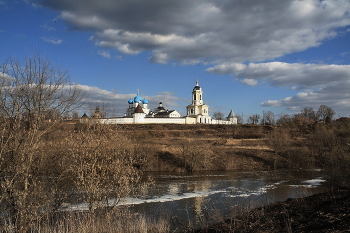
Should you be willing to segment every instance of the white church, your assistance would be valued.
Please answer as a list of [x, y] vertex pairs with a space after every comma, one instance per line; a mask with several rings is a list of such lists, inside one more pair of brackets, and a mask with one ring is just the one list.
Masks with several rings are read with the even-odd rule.
[[[192, 93], [192, 103], [186, 107], [187, 109], [187, 115], [183, 116], [176, 110], [168, 110], [163, 107], [162, 102], [159, 103], [159, 106], [152, 111], [148, 107], [148, 99], [140, 97], [139, 92], [136, 97], [128, 99], [128, 107], [123, 117], [109, 118], [103, 118], [98, 106], [92, 118], [100, 123], [109, 124], [231, 124], [237, 124], [237, 119], [231, 109], [230, 113], [225, 120], [212, 119], [209, 113], [209, 106], [203, 103], [203, 92], [197, 81]], [[85, 113], [81, 120], [87, 119]]]

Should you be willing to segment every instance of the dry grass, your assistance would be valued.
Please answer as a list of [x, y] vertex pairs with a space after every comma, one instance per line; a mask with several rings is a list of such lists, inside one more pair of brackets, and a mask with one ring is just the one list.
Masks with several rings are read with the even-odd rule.
[[[69, 233], [73, 232], [90, 233], [102, 233], [100, 232], [109, 233], [121, 232], [130, 233], [145, 233], [149, 232], [160, 233], [165, 233], [170, 232], [170, 220], [166, 215], [157, 219], [140, 214], [133, 215], [126, 211], [127, 212], [112, 212], [104, 213], [99, 215], [87, 213], [61, 213], [59, 217], [53, 217], [50, 219], [46, 218], [37, 222], [30, 227], [27, 232], [54, 233]], [[8, 222], [1, 232], [8, 233], [16, 232], [16, 226], [13, 226]]]
[[[107, 197], [113, 196], [116, 200], [129, 194], [140, 180], [142, 171], [183, 171], [291, 168], [308, 168], [321, 167], [328, 171], [333, 185], [348, 185], [350, 170], [350, 135], [347, 131], [350, 127], [346, 125], [331, 124], [315, 126], [313, 130], [296, 133], [296, 129], [263, 127], [217, 126], [189, 127], [177, 126], [143, 126], [64, 125], [49, 130], [32, 132], [35, 143], [29, 144], [30, 138], [19, 132], [13, 135], [15, 144], [7, 151], [3, 150], [1, 165], [3, 177], [11, 177], [1, 181], [1, 209], [6, 214], [2, 216], [2, 232], [23, 232], [40, 227], [40, 232], [67, 232], [71, 231], [90, 232], [125, 232], [131, 228], [130, 232], [166, 232], [169, 223], [167, 219], [153, 219], [142, 216], [125, 216], [117, 221], [112, 216], [95, 218], [82, 216], [70, 219], [65, 217], [55, 224], [49, 221], [42, 222], [64, 202], [71, 201], [80, 202], [84, 201], [90, 203], [90, 213], [94, 214], [97, 206], [102, 206]], [[54, 177], [49, 185], [43, 185], [41, 177]], [[27, 140], [25, 146], [18, 147], [23, 140]], [[202, 222], [206, 224], [206, 220], [203, 216]], [[257, 134], [265, 136], [256, 138]], [[19, 156], [13, 157], [15, 151]], [[13, 147], [21, 150], [14, 151]], [[76, 195], [77, 191], [83, 195]], [[3, 145], [8, 145], [2, 140]]]

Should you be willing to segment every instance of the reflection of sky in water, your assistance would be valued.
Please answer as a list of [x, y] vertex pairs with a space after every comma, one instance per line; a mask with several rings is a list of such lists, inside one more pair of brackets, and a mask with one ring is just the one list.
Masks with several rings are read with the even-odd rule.
[[[272, 171], [256, 172], [217, 172], [218, 174], [211, 172], [205, 172], [187, 176], [178, 174], [152, 174], [154, 181], [154, 185], [149, 186], [143, 193], [144, 197], [130, 197], [123, 200], [119, 205], [147, 205], [147, 208], [151, 208], [150, 205], [156, 206], [160, 203], [165, 203], [168, 208], [178, 210], [187, 206], [193, 209], [197, 214], [201, 211], [203, 204], [209, 200], [215, 205], [223, 205], [227, 203], [235, 203], [240, 201], [244, 202], [244, 199], [251, 198], [256, 199], [264, 195], [268, 197], [271, 202], [284, 200], [291, 197], [305, 196], [305, 192], [309, 195], [310, 191], [305, 191], [305, 189], [311, 190], [322, 186], [323, 179], [320, 173], [323, 171], [314, 171], [310, 172], [302, 171], [284, 171], [280, 172]], [[83, 203], [76, 205], [66, 205], [64, 209], [69, 210], [87, 210], [87, 205]], [[109, 200], [110, 204], [115, 200]]]

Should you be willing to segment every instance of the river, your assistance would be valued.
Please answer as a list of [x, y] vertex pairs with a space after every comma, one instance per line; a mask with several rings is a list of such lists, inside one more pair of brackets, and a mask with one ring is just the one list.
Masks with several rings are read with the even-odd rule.
[[[153, 184], [145, 188], [142, 192], [135, 196], [124, 199], [119, 205], [130, 207], [130, 211], [136, 213], [156, 218], [160, 216], [168, 215], [173, 220], [187, 224], [191, 221], [192, 226], [198, 226], [205, 221], [204, 218], [211, 217], [208, 222], [226, 218], [232, 214], [238, 214], [248, 209], [292, 198], [309, 196], [326, 190], [325, 183], [325, 176], [322, 171], [318, 169], [312, 170], [281, 170], [259, 171], [205, 171], [189, 173], [161, 172], [148, 172], [143, 175], [149, 177], [153, 180]], [[70, 206], [70, 209], [79, 210], [87, 209], [87, 204], [82, 203], [74, 206]]]
[[146, 173], [145, 176], [149, 176], [154, 180], [154, 184], [146, 188], [140, 197], [131, 197], [126, 199], [123, 205], [131, 205], [131, 210], [140, 213], [156, 217], [161, 216], [167, 213], [172, 217], [176, 217], [180, 221], [186, 222], [190, 219], [195, 222], [202, 221], [204, 217], [209, 215], [212, 217], [216, 215], [222, 218], [226, 218], [233, 213], [239, 213], [250, 208], [285, 200], [288, 198], [302, 197], [325, 191], [326, 188], [324, 184], [325, 178], [321, 170], [280, 170], [276, 171], [218, 171], [194, 172], [190, 174], [179, 173], [159, 172]]

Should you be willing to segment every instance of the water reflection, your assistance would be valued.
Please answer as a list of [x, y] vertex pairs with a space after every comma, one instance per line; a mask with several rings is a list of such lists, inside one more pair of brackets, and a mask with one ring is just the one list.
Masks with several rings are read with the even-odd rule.
[[[199, 222], [208, 214], [213, 215], [219, 212], [222, 216], [226, 216], [237, 210], [249, 208], [297, 197], [306, 196], [326, 190], [323, 184], [324, 178], [322, 171], [318, 170], [302, 171], [304, 170], [292, 171], [283, 171], [264, 171], [242, 172], [223, 171], [207, 172], [196, 172], [191, 174], [158, 172], [146, 173], [145, 176], [149, 176], [154, 180], [154, 184], [148, 187], [143, 191], [141, 196], [132, 196], [125, 199], [118, 205], [129, 205], [132, 211], [156, 217], [160, 216], [164, 214], [164, 210], [181, 219], [193, 219]], [[87, 207], [83, 203], [75, 206], [70, 206], [70, 209], [81, 210]], [[110, 199], [110, 204], [114, 201]]]
[[306, 196], [326, 190], [323, 184], [324, 179], [321, 170], [299, 171], [265, 171], [243, 172], [200, 172], [191, 174], [171, 173], [148, 173], [145, 175], [153, 177], [154, 185], [148, 187], [147, 191], [143, 197], [133, 198], [126, 199], [123, 205], [130, 204], [133, 211], [145, 213], [149, 215], [154, 215], [160, 209], [166, 209], [172, 213], [172, 215], [184, 219], [200, 219], [206, 214], [219, 212], [224, 216], [230, 214], [233, 209], [258, 206], [297, 197]]

